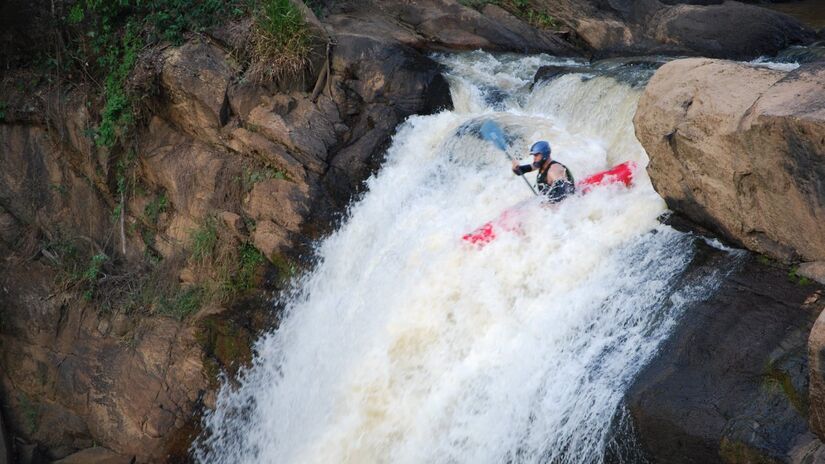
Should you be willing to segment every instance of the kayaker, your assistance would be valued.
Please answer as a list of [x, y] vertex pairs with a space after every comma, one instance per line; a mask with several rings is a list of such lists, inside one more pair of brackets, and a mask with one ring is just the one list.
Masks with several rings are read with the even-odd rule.
[[558, 203], [575, 192], [575, 181], [570, 171], [565, 165], [551, 159], [551, 145], [546, 141], [537, 141], [530, 147], [530, 154], [533, 158], [533, 164], [519, 165], [517, 160], [513, 160], [512, 169], [516, 175], [521, 175], [538, 169], [537, 183], [538, 191], [546, 197], [549, 203]]

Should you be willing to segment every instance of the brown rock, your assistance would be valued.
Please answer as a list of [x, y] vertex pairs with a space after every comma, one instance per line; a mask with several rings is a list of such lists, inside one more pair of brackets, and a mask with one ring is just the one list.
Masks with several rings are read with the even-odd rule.
[[226, 152], [178, 133], [159, 118], [155, 117], [151, 121], [146, 144], [142, 147], [144, 154], [141, 160], [147, 179], [152, 183], [160, 186], [166, 191], [170, 201], [176, 211], [183, 213], [194, 219], [201, 219], [217, 209], [230, 209], [227, 205], [239, 199], [242, 185], [239, 181], [241, 174], [240, 163], [232, 159]]
[[335, 106], [327, 99], [320, 99], [321, 104], [315, 104], [308, 97], [294, 98], [281, 95], [271, 99], [269, 103], [252, 109], [249, 114], [249, 125], [271, 140], [288, 147], [301, 162], [309, 165], [325, 161], [328, 156], [328, 150], [338, 141], [334, 126], [341, 121]]
[[800, 264], [797, 270], [797, 274], [800, 276], [805, 277], [825, 285], [825, 261], [819, 261], [817, 262], [809, 262]]
[[245, 225], [241, 216], [235, 213], [228, 211], [222, 211], [218, 216], [224, 224], [229, 230], [233, 235], [239, 238], [246, 234], [246, 229]]
[[244, 206], [244, 211], [251, 217], [257, 221], [271, 221], [292, 232], [298, 232], [301, 224], [309, 210], [309, 201], [308, 192], [297, 184], [286, 180], [276, 179], [267, 179], [256, 184], [250, 193]]
[[579, 37], [589, 45], [596, 49], [614, 49], [624, 47], [631, 47], [637, 40], [631, 28], [624, 22], [612, 19], [583, 18], [577, 21], [577, 26], [576, 30]]
[[751, 249], [784, 260], [790, 260], [796, 255], [811, 261], [825, 259], [825, 235], [821, 232], [825, 217], [825, 150], [825, 97], [821, 90], [825, 84], [825, 65], [805, 65], [790, 73], [730, 62], [702, 59], [676, 60], [660, 68], [649, 83], [641, 100], [634, 120], [637, 137], [650, 155], [648, 170], [655, 189], [666, 199], [669, 207]]
[[118, 454], [106, 448], [100, 447], [95, 447], [82, 450], [64, 458], [54, 462], [53, 464], [130, 464], [134, 461], [134, 457]]
[[480, 49], [525, 52], [545, 52], [560, 56], [579, 55], [578, 51], [554, 34], [538, 30], [497, 7], [488, 5], [480, 11], [450, 0], [424, 0], [413, 2], [398, 0], [389, 0], [378, 3], [370, 2], [355, 2], [345, 14], [333, 15], [325, 20], [333, 25], [337, 33], [358, 34], [363, 35], [367, 31], [370, 36], [388, 41], [395, 41], [418, 48]]
[[228, 121], [230, 109], [227, 91], [233, 73], [226, 59], [226, 54], [215, 46], [203, 41], [187, 42], [184, 46], [169, 49], [164, 56], [164, 62], [161, 74], [161, 83], [168, 97], [169, 102], [168, 107], [169, 114], [176, 124], [191, 134], [198, 134], [212, 140], [217, 140], [216, 131]]
[[255, 231], [253, 235], [253, 245], [270, 260], [275, 256], [283, 252], [289, 243], [287, 231], [272, 222], [267, 220], [257, 222]]
[[287, 173], [290, 178], [297, 180], [305, 180], [307, 168], [319, 174], [324, 172], [326, 164], [314, 158], [310, 158], [310, 163], [303, 164], [290, 154], [283, 145], [274, 142], [258, 132], [239, 127], [231, 132], [232, 139], [227, 143], [229, 147], [236, 151], [247, 154], [256, 158], [263, 160], [268, 164]]
[[232, 112], [239, 117], [242, 121], [246, 121], [251, 110], [262, 103], [264, 97], [268, 92], [258, 84], [248, 81], [244, 81], [240, 83], [234, 83], [229, 86], [227, 94], [230, 107]]

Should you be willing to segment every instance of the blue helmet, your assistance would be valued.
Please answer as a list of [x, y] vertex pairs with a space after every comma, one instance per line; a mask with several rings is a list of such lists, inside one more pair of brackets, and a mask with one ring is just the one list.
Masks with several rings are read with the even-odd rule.
[[539, 163], [533, 163], [535, 164], [539, 164], [539, 166], [545, 162], [550, 158], [551, 150], [550, 144], [546, 141], [537, 141], [531, 146], [530, 151], [530, 155], [541, 154], [541, 159]]

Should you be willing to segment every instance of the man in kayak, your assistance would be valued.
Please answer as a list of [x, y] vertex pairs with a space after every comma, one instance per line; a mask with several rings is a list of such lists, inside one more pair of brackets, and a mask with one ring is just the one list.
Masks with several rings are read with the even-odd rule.
[[530, 153], [533, 158], [533, 164], [519, 165], [517, 161], [513, 160], [512, 170], [518, 176], [538, 169], [537, 186], [540, 193], [546, 196], [549, 203], [558, 203], [575, 192], [575, 183], [572, 175], [567, 167], [560, 163], [551, 159], [551, 147], [547, 141], [538, 141], [531, 146]]

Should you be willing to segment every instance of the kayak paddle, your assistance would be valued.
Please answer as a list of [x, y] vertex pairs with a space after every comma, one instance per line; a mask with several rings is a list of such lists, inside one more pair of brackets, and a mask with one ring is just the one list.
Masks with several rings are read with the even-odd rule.
[[[485, 120], [480, 129], [480, 133], [485, 140], [492, 143], [505, 154], [508, 160], [512, 161], [512, 158], [507, 151], [507, 145], [505, 136], [498, 124], [491, 120]], [[526, 178], [522, 175], [521, 177], [530, 189], [534, 195], [538, 195], [535, 190]]]

